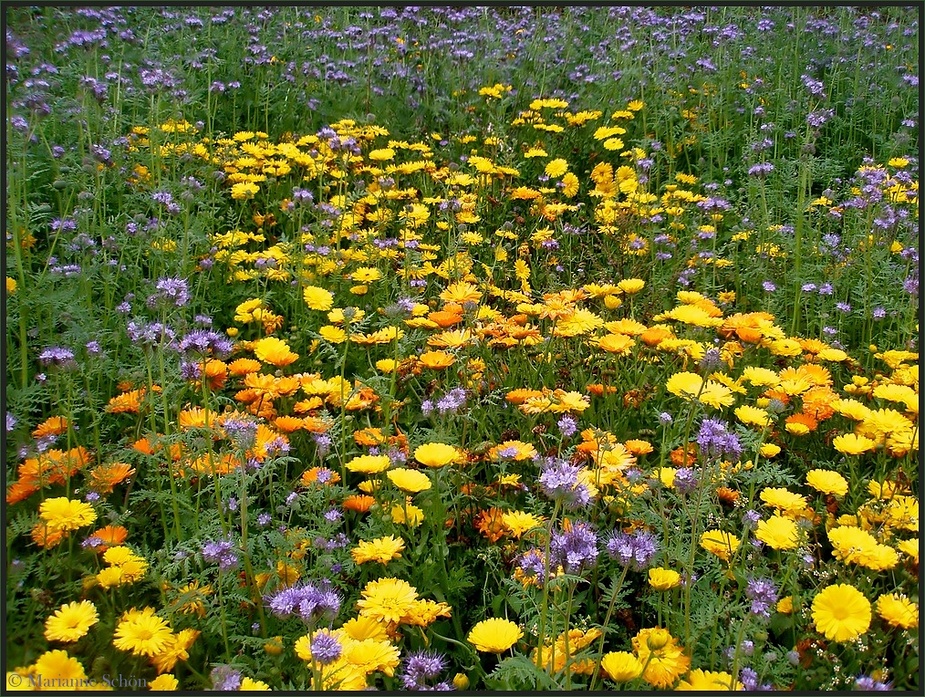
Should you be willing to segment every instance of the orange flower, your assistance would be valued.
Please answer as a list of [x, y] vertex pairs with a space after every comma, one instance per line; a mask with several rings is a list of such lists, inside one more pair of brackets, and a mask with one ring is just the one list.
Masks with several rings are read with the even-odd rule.
[[49, 548], [53, 547], [60, 543], [64, 538], [66, 533], [63, 529], [55, 528], [49, 528], [43, 520], [36, 523], [31, 532], [31, 537], [34, 543], [40, 547]]
[[732, 506], [738, 501], [740, 495], [739, 492], [724, 486], [716, 488], [716, 493], [721, 503]]
[[805, 426], [810, 431], [814, 431], [818, 426], [818, 420], [812, 415], [802, 412], [788, 416], [785, 420], [785, 424], [797, 424]]
[[376, 427], [368, 427], [355, 432], [353, 436], [355, 441], [359, 446], [366, 447], [376, 446], [381, 444], [386, 440], [380, 429]]
[[529, 399], [543, 396], [543, 391], [526, 388], [519, 388], [509, 391], [504, 399], [512, 404], [519, 405], [524, 403]]
[[52, 416], [45, 420], [43, 423], [39, 424], [33, 432], [34, 438], [41, 438], [53, 435], [58, 435], [65, 432], [68, 427], [68, 422], [66, 418], [58, 416]]
[[657, 346], [664, 340], [674, 335], [669, 329], [658, 327], [652, 327], [645, 330], [639, 337], [642, 342], [648, 346], [653, 347]]
[[831, 406], [832, 402], [838, 399], [838, 395], [829, 388], [825, 386], [813, 387], [802, 395], [803, 405], [802, 411], [807, 414], [811, 415], [818, 421], [822, 421], [829, 418], [834, 414], [834, 410]]
[[452, 306], [447, 306], [442, 310], [429, 313], [427, 319], [435, 323], [441, 328], [447, 328], [453, 326], [462, 322], [463, 320], [461, 313], [462, 308], [457, 305], [455, 307], [459, 308], [459, 312], [448, 309]]
[[429, 351], [419, 355], [419, 360], [425, 367], [436, 370], [444, 369], [452, 365], [456, 359], [454, 355], [445, 351]]
[[154, 455], [156, 451], [151, 445], [149, 440], [146, 436], [136, 441], [132, 446], [133, 449], [143, 454], [148, 455]]
[[202, 374], [209, 382], [210, 389], [215, 390], [221, 389], [226, 381], [228, 376], [228, 366], [222, 361], [217, 359], [213, 359], [206, 362], [202, 370]]
[[38, 491], [39, 487], [28, 481], [20, 479], [9, 486], [6, 495], [6, 501], [9, 506], [29, 498], [34, 493]]
[[617, 392], [617, 387], [610, 385], [605, 385], [598, 383], [594, 383], [587, 385], [587, 392], [594, 396], [602, 396], [605, 394], [612, 394]]
[[104, 552], [111, 546], [116, 546], [120, 545], [127, 539], [128, 531], [124, 526], [114, 526], [110, 525], [99, 529], [91, 534], [90, 537], [101, 539], [102, 543], [94, 549], [98, 553]]
[[284, 433], [291, 433], [304, 427], [305, 423], [301, 418], [290, 416], [280, 416], [275, 419], [273, 423], [275, 428]]
[[125, 463], [118, 462], [97, 466], [89, 471], [89, 485], [92, 490], [101, 494], [108, 494], [112, 492], [114, 487], [123, 481], [128, 477], [135, 473], [135, 469]]
[[364, 495], [350, 495], [345, 498], [342, 505], [345, 509], [363, 513], [367, 513], [376, 502], [372, 496]]
[[[138, 413], [141, 407], [141, 402], [146, 392], [146, 388], [140, 388], [112, 397], [109, 401], [105, 410], [110, 413]], [[159, 392], [161, 388], [158, 386], [154, 386], [154, 391]]]
[[[303, 472], [300, 480], [303, 486], [308, 486], [317, 483], [329, 485], [337, 484], [341, 480], [340, 475], [327, 468], [315, 466]], [[324, 473], [325, 477], [320, 477]]]
[[475, 523], [476, 528], [492, 543], [496, 542], [508, 531], [503, 519], [504, 511], [496, 507], [493, 507], [489, 509], [481, 511], [476, 518]]
[[636, 439], [632, 439], [625, 441], [624, 446], [631, 454], [638, 456], [648, 454], [653, 452], [653, 447], [648, 441]]
[[257, 372], [261, 369], [262, 365], [260, 362], [254, 359], [245, 358], [241, 358], [234, 361], [228, 365], [228, 372], [233, 376], [239, 376]]
[[670, 454], [670, 459], [672, 463], [679, 467], [690, 466], [694, 464], [698, 453], [698, 449], [696, 443], [689, 443], [687, 448], [679, 447], [673, 450]]

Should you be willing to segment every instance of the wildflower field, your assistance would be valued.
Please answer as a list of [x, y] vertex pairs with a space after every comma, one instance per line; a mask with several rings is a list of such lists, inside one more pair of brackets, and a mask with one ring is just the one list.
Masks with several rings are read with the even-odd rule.
[[919, 56], [921, 7], [902, 7], [7, 7], [6, 11], [5, 470], [6, 689], [151, 690], [919, 690]]

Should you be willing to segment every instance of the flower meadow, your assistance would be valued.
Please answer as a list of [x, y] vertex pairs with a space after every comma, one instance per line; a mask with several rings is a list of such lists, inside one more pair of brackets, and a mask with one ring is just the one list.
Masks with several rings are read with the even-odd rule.
[[6, 686], [8, 690], [724, 690], [919, 690], [919, 77], [920, 7], [42, 7], [6, 8], [5, 469]]

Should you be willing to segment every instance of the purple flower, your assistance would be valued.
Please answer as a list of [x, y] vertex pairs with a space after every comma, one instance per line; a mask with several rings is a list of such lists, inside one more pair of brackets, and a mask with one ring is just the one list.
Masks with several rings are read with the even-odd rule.
[[271, 612], [280, 617], [287, 617], [297, 613], [308, 626], [314, 626], [321, 620], [333, 621], [340, 609], [341, 601], [340, 596], [332, 590], [327, 582], [320, 582], [319, 584], [307, 583], [284, 589], [264, 599]]
[[238, 565], [239, 561], [238, 555], [236, 554], [234, 544], [229, 540], [217, 540], [219, 541], [205, 543], [202, 548], [202, 554], [205, 561], [212, 563], [217, 563], [220, 571], [227, 571], [234, 568]]
[[550, 560], [553, 565], [562, 566], [567, 573], [573, 574], [594, 566], [598, 555], [596, 534], [591, 526], [583, 522], [573, 523], [570, 530], [554, 532], [550, 541]]
[[758, 676], [757, 672], [750, 668], [746, 667], [741, 670], [739, 674], [739, 680], [742, 684], [745, 691], [754, 691], [757, 689], [758, 681]]
[[242, 676], [241, 672], [227, 665], [219, 665], [212, 669], [210, 676], [213, 685], [213, 689], [217, 691], [236, 691], [240, 688], [242, 680]]
[[535, 579], [537, 583], [541, 585], [545, 583], [547, 566], [543, 552], [538, 547], [527, 551], [516, 560], [515, 567], [525, 579]]
[[837, 302], [835, 308], [843, 313], [851, 313], [851, 308], [850, 304], [842, 302]]
[[191, 332], [181, 339], [179, 343], [179, 350], [188, 354], [197, 354], [202, 356], [211, 355], [222, 360], [229, 356], [233, 347], [232, 342], [222, 334], [210, 330], [198, 329]]
[[622, 565], [637, 571], [641, 571], [648, 567], [659, 550], [659, 541], [657, 536], [645, 530], [640, 529], [632, 533], [626, 533], [618, 530], [614, 532], [606, 542], [605, 547], [609, 556], [617, 561]]
[[748, 169], [748, 176], [759, 178], [764, 178], [775, 169], [774, 164], [765, 162], [766, 163], [759, 163], [754, 165]]
[[705, 373], [711, 372], [719, 368], [722, 363], [720, 351], [715, 347], [707, 350], [699, 362], [699, 369]]
[[833, 109], [824, 109], [819, 111], [815, 111], [808, 114], [806, 118], [806, 123], [814, 128], [819, 128], [832, 118], [833, 118], [835, 113]]
[[720, 420], [705, 418], [702, 422], [697, 438], [700, 453], [708, 457], [716, 457], [729, 456], [737, 459], [742, 452], [742, 447], [736, 435], [728, 431], [727, 425]]
[[673, 422], [673, 418], [670, 413], [665, 412], [661, 412], [658, 417], [659, 422], [663, 425], [671, 425]]
[[17, 423], [17, 419], [11, 412], [7, 411], [6, 414], [6, 433], [13, 431]]
[[157, 292], [148, 297], [146, 302], [149, 308], [153, 309], [162, 305], [180, 307], [186, 305], [189, 300], [188, 284], [185, 279], [164, 277], [158, 280], [155, 287]]
[[437, 678], [445, 669], [447, 664], [444, 656], [434, 651], [417, 651], [409, 654], [405, 660], [403, 670], [400, 676], [404, 689], [411, 691], [430, 691], [436, 688], [429, 685], [428, 681]]
[[753, 578], [748, 580], [745, 593], [747, 598], [752, 602], [750, 610], [751, 614], [766, 618], [770, 617], [770, 608], [778, 601], [778, 592], [774, 583], [771, 579], [761, 578]]
[[862, 691], [888, 691], [892, 690], [892, 683], [888, 682], [886, 683], [876, 680], [869, 676], [862, 675], [855, 679], [855, 689]]
[[562, 502], [571, 507], [580, 507], [586, 505], [590, 500], [590, 493], [587, 486], [579, 482], [578, 477], [580, 471], [579, 467], [562, 460], [553, 460], [551, 464], [547, 464], [540, 475], [538, 482], [545, 495], [554, 500]]
[[697, 485], [697, 480], [696, 473], [693, 468], [687, 467], [681, 467], [676, 473], [674, 479], [674, 488], [679, 492], [683, 494], [689, 493], [695, 489]]
[[565, 415], [558, 420], [557, 425], [563, 437], [570, 437], [577, 432], [577, 422], [571, 415]]
[[767, 292], [772, 293], [776, 290], [776, 286], [773, 282], [769, 281], [764, 281], [762, 284], [763, 289]]
[[144, 346], [167, 345], [173, 342], [175, 338], [175, 333], [168, 327], [160, 322], [156, 322], [148, 324], [141, 322], [133, 321], [128, 322], [127, 328], [128, 334], [132, 343]]
[[44, 366], [52, 366], [64, 368], [68, 368], [75, 367], [74, 354], [72, 350], [62, 347], [53, 346], [45, 348], [40, 354], [38, 358], [40, 363]]
[[331, 663], [340, 657], [342, 650], [342, 646], [336, 637], [324, 630], [316, 632], [310, 643], [310, 651], [313, 658], [321, 665], [326, 665]]

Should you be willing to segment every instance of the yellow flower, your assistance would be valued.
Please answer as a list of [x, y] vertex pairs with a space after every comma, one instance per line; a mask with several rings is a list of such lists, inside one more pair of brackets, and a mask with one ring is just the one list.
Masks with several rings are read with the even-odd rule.
[[655, 627], [641, 630], [632, 640], [632, 645], [640, 663], [645, 667], [642, 676], [645, 681], [656, 688], [663, 689], [667, 688], [673, 684], [677, 678], [688, 670], [690, 666], [690, 659], [667, 630], [659, 627]]
[[463, 456], [461, 452], [453, 446], [441, 443], [428, 443], [419, 446], [415, 449], [414, 454], [415, 459], [425, 466], [435, 468], [461, 461]]
[[752, 425], [761, 427], [765, 427], [771, 424], [771, 418], [769, 413], [762, 409], [748, 405], [743, 405], [736, 408], [734, 412], [738, 419], [747, 425]]
[[624, 355], [628, 355], [635, 344], [635, 340], [631, 337], [621, 334], [608, 334], [594, 341], [597, 347], [606, 352]]
[[387, 577], [368, 582], [361, 593], [361, 598], [357, 603], [360, 615], [374, 619], [381, 622], [398, 624], [403, 616], [410, 610], [418, 598], [417, 590], [406, 581], [396, 578]]
[[253, 349], [257, 358], [263, 362], [267, 363], [280, 367], [288, 365], [298, 359], [299, 355], [291, 351], [287, 343], [275, 337], [269, 336], [261, 339], [253, 343]]
[[[81, 663], [76, 659], [63, 650], [54, 650], [43, 653], [32, 666], [33, 674], [45, 684], [63, 686], [78, 685], [87, 680], [87, 676]], [[23, 680], [28, 682], [28, 677]]]
[[807, 473], [806, 478], [807, 484], [821, 493], [830, 494], [840, 497], [846, 496], [848, 490], [848, 484], [844, 477], [838, 473], [830, 470], [818, 469], [813, 469]]
[[377, 640], [388, 640], [387, 626], [370, 617], [361, 614], [357, 617], [349, 620], [343, 624], [342, 629], [344, 633], [349, 637], [356, 640], [372, 639]]
[[173, 635], [166, 621], [155, 614], [154, 608], [147, 607], [140, 611], [132, 609], [124, 613], [115, 631], [113, 643], [115, 647], [121, 650], [129, 651], [135, 655], [152, 657], [163, 651], [167, 646]]
[[478, 303], [482, 297], [482, 293], [478, 290], [477, 286], [467, 282], [457, 282], [448, 286], [445, 290], [440, 293], [440, 299], [447, 303], [454, 303], [465, 306], [466, 303]]
[[703, 379], [695, 373], [687, 372], [680, 372], [671, 376], [666, 383], [666, 388], [670, 393], [689, 401], [697, 396], [703, 385]]
[[778, 373], [766, 368], [750, 366], [744, 369], [741, 376], [742, 380], [756, 386], [763, 387], [772, 387], [776, 386], [781, 382]]
[[414, 494], [430, 489], [432, 485], [430, 478], [422, 472], [406, 468], [398, 468], [387, 471], [387, 476], [394, 485], [403, 491]]
[[777, 445], [772, 443], [763, 443], [759, 449], [759, 452], [762, 457], [769, 458], [775, 457], [777, 455], [781, 452], [781, 448]]
[[394, 559], [401, 557], [401, 551], [405, 549], [404, 541], [393, 536], [387, 536], [374, 539], [370, 541], [360, 541], [357, 547], [352, 550], [351, 554], [356, 564], [362, 564], [371, 561], [375, 561], [384, 564]]
[[372, 267], [361, 267], [352, 272], [350, 275], [351, 280], [361, 283], [369, 283], [381, 279], [382, 275], [378, 268]]
[[876, 441], [866, 437], [857, 435], [853, 433], [839, 435], [832, 440], [833, 446], [838, 452], [849, 455], [857, 455], [874, 449], [877, 445]]
[[365, 474], [374, 474], [382, 472], [388, 469], [391, 463], [389, 457], [385, 455], [363, 455], [355, 457], [346, 464], [346, 468], [350, 471]]
[[717, 409], [726, 406], [731, 406], [735, 400], [733, 393], [729, 388], [716, 381], [708, 380], [697, 398], [699, 402]]
[[331, 325], [325, 325], [319, 328], [318, 332], [322, 339], [334, 344], [339, 344], [344, 342], [347, 338], [347, 333], [342, 328]]
[[775, 550], [786, 550], [793, 549], [799, 545], [800, 541], [799, 531], [795, 522], [780, 515], [774, 515], [767, 520], [758, 521], [755, 537]]
[[479, 622], [472, 628], [467, 636], [467, 640], [474, 645], [479, 652], [500, 653], [509, 649], [523, 637], [523, 632], [517, 624], [511, 621], [499, 618], [490, 618]]
[[78, 602], [73, 602], [62, 605], [58, 610], [45, 621], [45, 638], [51, 641], [73, 642], [86, 635], [90, 627], [97, 623], [99, 619], [96, 607], [92, 602], [86, 600]]
[[610, 679], [616, 682], [627, 682], [639, 677], [642, 674], [643, 666], [633, 654], [628, 652], [621, 651], [619, 652], [610, 652], [604, 655], [601, 660], [601, 667]]
[[90, 504], [75, 500], [71, 500], [66, 497], [57, 497], [47, 499], [40, 504], [39, 511], [40, 518], [45, 522], [50, 532], [67, 532], [91, 524], [97, 519], [97, 515]]
[[617, 286], [624, 294], [631, 295], [639, 292], [645, 287], [645, 283], [642, 279], [633, 278], [629, 279], [624, 279], [618, 282]]
[[150, 691], [175, 691], [179, 689], [179, 683], [176, 677], [170, 674], [163, 674], [148, 682], [147, 686]]
[[676, 688], [676, 691], [706, 691], [710, 692], [721, 691], [738, 691], [744, 689], [742, 684], [736, 680], [728, 673], [724, 672], [704, 671], [700, 669], [691, 670], [686, 680], [681, 680]]
[[760, 492], [759, 498], [768, 505], [778, 510], [784, 515], [791, 517], [797, 516], [803, 513], [806, 509], [807, 503], [805, 498], [794, 493], [785, 488], [780, 487], [778, 488], [767, 487]]
[[267, 683], [244, 676], [241, 680], [239, 691], [270, 691], [271, 689]]
[[392, 507], [390, 513], [393, 522], [397, 524], [406, 524], [413, 529], [417, 527], [424, 521], [424, 514], [423, 510], [411, 504], [409, 499], [403, 504], [397, 504]]
[[437, 351], [427, 351], [419, 356], [419, 360], [425, 367], [436, 370], [444, 369], [452, 365], [456, 359], [454, 355], [445, 351], [439, 350]]
[[905, 595], [893, 593], [881, 595], [876, 602], [876, 607], [878, 615], [890, 624], [903, 629], [914, 629], [918, 627], [919, 621], [918, 605], [909, 600]]
[[564, 159], [558, 158], [548, 162], [545, 168], [545, 174], [552, 178], [558, 178], [565, 174], [568, 170], [568, 162]]
[[231, 194], [233, 199], [238, 200], [253, 198], [259, 191], [259, 187], [255, 184], [251, 182], [242, 182], [234, 184], [231, 188]]
[[370, 151], [368, 154], [368, 159], [375, 161], [387, 161], [392, 159], [396, 152], [391, 148], [384, 148]]
[[842, 642], [851, 641], [865, 633], [869, 627], [872, 615], [870, 603], [864, 595], [853, 586], [846, 584], [835, 584], [827, 587], [815, 596], [812, 603], [812, 617], [818, 631], [831, 641]]
[[710, 530], [703, 533], [700, 538], [700, 546], [709, 552], [717, 556], [727, 562], [740, 545], [740, 541], [735, 535], [718, 530]]
[[322, 288], [314, 286], [306, 286], [303, 290], [303, 298], [309, 308], [313, 310], [320, 310], [325, 311], [330, 310], [333, 306], [333, 295], [328, 291]]
[[681, 577], [679, 573], [673, 570], [660, 567], [654, 567], [649, 569], [648, 574], [648, 582], [655, 590], [664, 591], [677, 587], [681, 581]]
[[530, 513], [522, 511], [511, 511], [502, 514], [502, 521], [505, 526], [513, 537], [520, 538], [523, 534], [532, 529], [538, 527], [542, 524], [542, 518]]
[[6, 280], [6, 290], [8, 295], [11, 295], [15, 293], [17, 289], [17, 281], [7, 275]]

